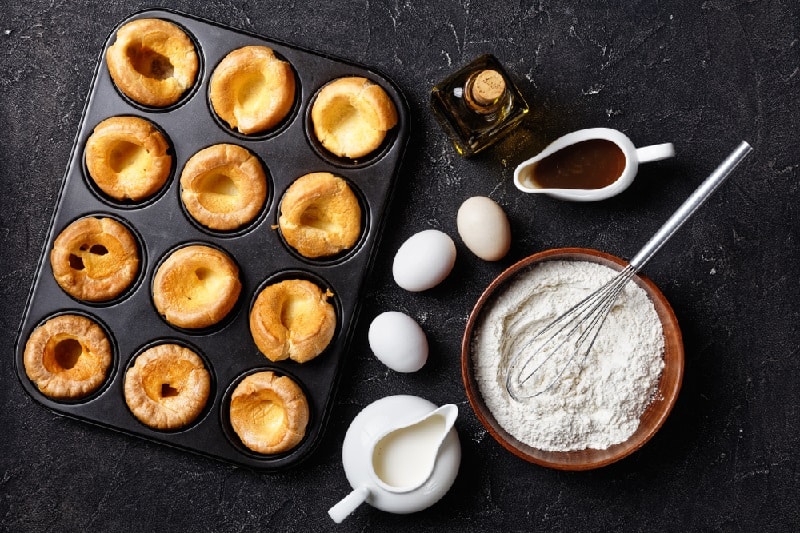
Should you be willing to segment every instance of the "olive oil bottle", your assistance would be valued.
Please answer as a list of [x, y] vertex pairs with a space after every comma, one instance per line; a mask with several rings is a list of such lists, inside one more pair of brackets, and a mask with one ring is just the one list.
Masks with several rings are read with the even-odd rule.
[[459, 154], [467, 157], [477, 153], [495, 143], [519, 124], [525, 115], [529, 112], [529, 108], [523, 97], [497, 59], [489, 54], [479, 57], [432, 88], [431, 105], [435, 116], [450, 138]]

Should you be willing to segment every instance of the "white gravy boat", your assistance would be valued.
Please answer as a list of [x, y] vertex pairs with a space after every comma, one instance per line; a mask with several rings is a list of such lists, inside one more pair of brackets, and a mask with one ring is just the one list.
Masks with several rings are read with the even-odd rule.
[[[541, 153], [519, 165], [514, 171], [514, 185], [523, 192], [546, 194], [563, 200], [582, 201], [595, 201], [605, 199], [620, 193], [630, 185], [637, 173], [639, 164], [669, 158], [675, 155], [674, 146], [670, 143], [648, 146], [637, 149], [629, 138], [618, 130], [606, 128], [593, 128], [580, 130], [564, 135], [547, 146]], [[625, 159], [624, 168], [616, 179], [610, 184], [600, 188], [545, 188], [538, 185], [534, 180], [537, 164], [546, 158], [570, 146], [583, 142], [597, 139], [611, 141], [620, 149]]]
[[456, 405], [448, 404], [437, 408], [434, 404], [415, 396], [390, 396], [369, 404], [352, 422], [344, 441], [342, 456], [347, 478], [354, 490], [328, 511], [335, 523], [340, 523], [365, 501], [378, 509], [401, 514], [415, 512], [426, 508], [438, 501], [449, 489], [456, 477], [460, 461], [460, 445], [454, 425], [458, 412]]

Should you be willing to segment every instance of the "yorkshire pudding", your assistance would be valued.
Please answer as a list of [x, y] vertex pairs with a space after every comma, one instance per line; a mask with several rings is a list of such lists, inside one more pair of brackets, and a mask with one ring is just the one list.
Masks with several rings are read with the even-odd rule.
[[199, 151], [188, 160], [181, 175], [181, 198], [189, 214], [206, 227], [216, 230], [234, 230], [252, 221], [264, 205], [267, 193], [267, 184], [265, 172], [258, 158], [241, 146], [229, 144], [217, 144]]
[[232, 128], [244, 134], [253, 134], [268, 130], [279, 124], [291, 110], [295, 97], [295, 78], [292, 68], [288, 63], [277, 58], [272, 49], [265, 46], [246, 46], [230, 52], [218, 65], [211, 76], [209, 91], [210, 100], [216, 114]]
[[171, 254], [159, 267], [153, 279], [153, 301], [159, 313], [171, 324], [178, 327], [193, 329], [208, 327], [222, 320], [233, 309], [241, 290], [238, 267], [228, 255], [217, 249], [202, 245], [191, 245], [179, 249]]
[[289, 377], [276, 375], [270, 371], [263, 371], [246, 376], [237, 386], [232, 394], [230, 404], [230, 421], [234, 431], [246, 447], [258, 453], [267, 454], [275, 454], [289, 451], [300, 443], [304, 436], [309, 419], [309, 408], [307, 400], [301, 388]]
[[196, 419], [205, 406], [210, 393], [210, 375], [201, 358], [192, 350], [176, 344], [161, 344], [143, 351], [125, 374], [124, 391], [125, 401], [135, 417], [147, 426], [159, 429], [176, 429], [187, 425]]
[[334, 255], [353, 246], [361, 233], [361, 210], [356, 196], [343, 179], [326, 172], [318, 172], [304, 175], [296, 180], [287, 190], [281, 202], [279, 222], [279, 227], [287, 243], [305, 257], [314, 258]]
[[115, 43], [107, 49], [106, 60], [111, 77], [118, 88], [131, 99], [146, 106], [163, 107], [173, 104], [194, 84], [199, 66], [198, 57], [191, 39], [181, 28], [170, 22], [159, 19], [138, 19], [125, 24], [118, 30]]
[[85, 160], [88, 173], [96, 185], [107, 195], [117, 200], [141, 201], [155, 194], [166, 182], [170, 174], [172, 159], [168, 152], [169, 145], [163, 134], [150, 122], [142, 118], [127, 116], [110, 117], [99, 123], [87, 141], [85, 152]]
[[363, 157], [377, 149], [383, 141], [388, 130], [394, 127], [398, 119], [396, 108], [384, 89], [366, 78], [358, 77], [346, 77], [334, 80], [323, 87], [319, 92], [312, 107], [311, 116], [315, 136], [328, 151], [340, 157], [355, 158]]
[[266, 287], [258, 294], [250, 314], [250, 330], [258, 349], [271, 361], [280, 361], [289, 358], [299, 363], [310, 361], [324, 351], [333, 337], [336, 324], [336, 316], [332, 304], [326, 300], [334, 294], [327, 290], [323, 293], [317, 285], [308, 280], [287, 280]]
[[55, 279], [62, 289], [75, 298], [92, 302], [105, 301], [116, 297], [129, 287], [136, 277], [139, 266], [139, 254], [136, 240], [128, 229], [118, 221], [108, 218], [85, 217], [72, 223], [63, 230], [55, 240], [50, 255], [51, 266]]
[[33, 331], [26, 343], [23, 360], [26, 374], [42, 393], [50, 398], [71, 400], [83, 398], [98, 389], [105, 380], [112, 360], [110, 343], [102, 328], [92, 320], [79, 315], [60, 315], [48, 320]]

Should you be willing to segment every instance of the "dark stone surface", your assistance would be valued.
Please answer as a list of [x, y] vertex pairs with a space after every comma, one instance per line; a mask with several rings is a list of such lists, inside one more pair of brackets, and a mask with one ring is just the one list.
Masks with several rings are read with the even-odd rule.
[[[800, 528], [798, 450], [800, 443], [800, 315], [797, 267], [800, 231], [797, 148], [800, 14], [791, 1], [537, 2], [295, 2], [215, 1], [154, 2], [253, 32], [374, 66], [396, 81], [410, 100], [413, 133], [378, 259], [365, 287], [363, 309], [328, 432], [314, 456], [293, 470], [263, 475], [51, 414], [21, 390], [13, 366], [14, 342], [101, 46], [118, 21], [150, 4], [117, 1], [98, 3], [30, 0], [4, 3], [0, 20], [0, 166], [3, 188], [0, 198], [2, 341], [0, 368], [0, 531], [239, 531], [243, 530], [554, 531], [795, 531]], [[460, 375], [460, 339], [469, 311], [485, 285], [504, 268], [528, 254], [551, 247], [585, 246], [630, 258], [689, 193], [744, 138], [756, 147], [753, 155], [644, 270], [673, 304], [683, 331], [687, 358], [685, 380], [677, 405], [663, 428], [645, 447], [620, 463], [586, 473], [562, 473], [527, 464], [502, 449], [480, 425], [467, 403]], [[433, 508], [411, 516], [395, 516], [364, 507], [336, 528], [325, 512], [349, 490], [339, 458], [346, 427], [361, 408], [386, 394], [415, 393], [438, 403], [456, 402], [462, 411], [457, 424], [463, 448], [463, 466], [452, 490]], [[619, 128], [639, 145], [673, 141], [678, 157], [643, 167], [634, 185], [620, 197], [594, 204], [575, 204], [519, 194], [511, 182], [513, 167], [561, 134], [593, 125]], [[467, 161], [457, 156], [427, 110], [429, 89], [452, 70], [487, 51], [506, 64], [535, 110], [525, 130], [486, 154]], [[454, 273], [439, 287], [421, 294], [407, 294], [393, 283], [390, 270], [393, 253], [409, 235], [429, 227], [444, 231], [456, 238], [459, 256]], [[402, 310], [420, 321], [431, 342], [431, 358], [421, 372], [404, 376], [388, 370], [370, 354], [365, 337], [370, 319], [384, 310]], [[504, 207], [513, 225], [514, 242], [510, 255], [495, 265], [473, 257], [456, 236], [455, 217], [460, 202], [472, 195], [489, 195]]]

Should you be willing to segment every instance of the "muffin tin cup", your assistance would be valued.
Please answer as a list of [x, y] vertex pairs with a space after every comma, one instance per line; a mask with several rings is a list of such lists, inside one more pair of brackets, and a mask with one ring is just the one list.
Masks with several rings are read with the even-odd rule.
[[[81, 300], [61, 289], [63, 293], [77, 303], [85, 305], [89, 308], [93, 308], [113, 306], [120, 303], [139, 290], [148, 268], [148, 256], [142, 235], [124, 217], [124, 210], [117, 214], [106, 209], [100, 211], [88, 212], [68, 221], [61, 227], [56, 226], [50, 230], [56, 232], [53, 236], [53, 241], [70, 225], [84, 218], [111, 219], [123, 225], [133, 236], [139, 256], [139, 264], [136, 274], [130, 284], [114, 297], [104, 300], [91, 301], [87, 300]], [[45, 250], [43, 260], [47, 262], [52, 276], [52, 265], [49, 258], [52, 245], [50, 249]]]
[[[210, 376], [210, 388], [209, 399], [194, 419], [184, 426], [171, 429], [159, 429], [158, 431], [166, 433], [175, 433], [189, 431], [196, 425], [200, 423], [209, 415], [212, 405], [210, 400], [215, 397], [215, 392], [218, 386], [215, 380], [215, 374], [213, 371], [211, 361], [196, 345], [178, 337], [164, 337], [149, 343], [139, 348], [128, 360], [122, 373], [123, 377], [122, 385], [123, 389], [123, 401], [125, 401], [124, 394], [124, 380], [127, 373], [135, 364], [138, 357], [142, 355], [148, 350], [164, 344], [174, 344], [190, 350], [196, 354], [203, 363]], [[150, 430], [152, 428], [143, 422], [137, 419], [133, 412], [128, 411], [130, 415], [139, 423], [141, 427]]]
[[[128, 199], [124, 200], [119, 200], [112, 197], [102, 190], [91, 175], [89, 171], [85, 156], [86, 144], [93, 131], [100, 123], [89, 125], [89, 134], [78, 149], [81, 151], [80, 158], [81, 170], [88, 188], [104, 203], [120, 211], [140, 208], [155, 202], [169, 190], [171, 181], [180, 177], [176, 175], [176, 162], [174, 146], [172, 141], [164, 129], [155, 122], [147, 119], [162, 134], [168, 145], [167, 154], [171, 156], [171, 162], [169, 174], [164, 184], [156, 191], [151, 195], [136, 201]], [[146, 116], [138, 115], [131, 113], [124, 115], [114, 115], [117, 116], [147, 118]]]
[[[223, 230], [213, 229], [205, 225], [192, 216], [182, 199], [182, 188], [180, 184], [181, 175], [179, 174], [174, 177], [178, 182], [178, 186], [174, 188], [178, 198], [178, 202], [182, 210], [184, 215], [199, 231], [212, 236], [224, 239], [240, 236], [250, 231], [261, 224], [264, 220], [271, 206], [275, 196], [274, 185], [269, 168], [263, 158], [257, 154], [251, 152], [258, 160], [266, 177], [267, 191], [264, 203], [252, 220], [241, 225], [235, 229], [227, 230]], [[200, 149], [199, 151], [212, 147], [214, 145], [209, 145]], [[235, 142], [230, 142], [226, 144], [238, 144]], [[192, 157], [197, 154], [191, 154], [188, 159]]]
[[[208, 111], [214, 120], [216, 125], [233, 138], [245, 141], [257, 141], [270, 139], [279, 135], [287, 128], [289, 127], [296, 118], [303, 102], [302, 98], [303, 92], [302, 81], [296, 69], [290, 60], [281, 54], [273, 47], [276, 58], [282, 61], [289, 62], [292, 66], [295, 82], [295, 99], [291, 107], [285, 116], [274, 126], [263, 131], [252, 133], [243, 133], [232, 127], [220, 116], [219, 116], [214, 108], [208, 88], [208, 84], [206, 84], [205, 98]], [[209, 80], [214, 70], [225, 57], [226, 53], [217, 60], [209, 74]], [[242, 46], [240, 46], [228, 51], [231, 52]]]
[[[49, 320], [62, 316], [68, 315], [79, 316], [90, 320], [98, 326], [104, 333], [111, 347], [111, 361], [108, 367], [106, 375], [101, 385], [91, 392], [79, 398], [47, 398], [51, 403], [69, 408], [69, 406], [90, 402], [96, 398], [104, 394], [116, 373], [119, 366], [119, 354], [116, 350], [116, 346], [115, 338], [108, 326], [93, 313], [71, 309], [56, 311], [49, 315], [43, 316], [40, 320], [33, 324], [31, 331], [37, 327], [43, 326]], [[29, 380], [28, 379], [22, 360], [18, 361], [18, 369], [21, 379]], [[22, 342], [21, 349], [24, 357], [25, 344], [26, 343]], [[45, 398], [38, 390], [34, 384], [34, 388], [37, 392], [38, 396]]]
[[[317, 88], [305, 110], [304, 117], [307, 140], [318, 156], [336, 167], [344, 169], [353, 169], [365, 167], [374, 164], [391, 151], [391, 148], [396, 141], [397, 133], [397, 128], [393, 128], [386, 132], [386, 136], [379, 146], [371, 152], [357, 159], [352, 159], [334, 154], [324, 147], [314, 134], [311, 113], [312, 108], [321, 90], [329, 83], [335, 81], [334, 77], [322, 86]], [[370, 81], [380, 84], [377, 79], [370, 79]], [[352, 76], [359, 76], [353, 72]]]
[[[160, 110], [133, 104], [116, 89], [105, 64], [105, 52], [115, 39], [116, 29], [109, 37], [101, 53], [19, 331], [15, 352], [15, 367], [22, 387], [37, 401], [57, 413], [90, 422], [187, 451], [265, 471], [274, 471], [290, 467], [307, 457], [320, 442], [331, 411], [359, 309], [359, 294], [374, 258], [408, 138], [408, 110], [403, 96], [391, 81], [369, 68], [173, 11], [157, 9], [139, 12], [120, 24], [139, 18], [161, 18], [178, 24], [194, 38], [201, 65], [196, 84], [175, 105]], [[101, 306], [71, 298], [55, 283], [48, 256], [59, 230], [75, 219], [100, 212], [124, 220], [140, 240], [144, 270], [125, 297]], [[176, 166], [165, 188], [153, 199], [137, 204], [118, 205], [99, 196], [83, 176], [83, 148], [94, 126], [107, 117], [130, 114], [152, 121], [169, 136]], [[298, 78], [298, 106], [273, 134], [249, 138], [221, 128], [207, 101], [208, 83], [214, 67], [229, 52], [245, 45], [265, 45], [290, 62]], [[241, 233], [220, 234], [200, 228], [181, 207], [179, 175], [186, 161], [200, 149], [218, 143], [240, 144], [258, 156], [268, 169], [270, 190], [265, 211]], [[366, 77], [382, 85], [397, 107], [399, 120], [387, 150], [366, 164], [345, 168], [320, 156], [310, 142], [304, 119], [313, 96], [330, 79], [353, 75]], [[249, 306], [263, 282], [293, 270], [301, 277], [320, 280], [335, 294], [337, 325], [335, 337], [322, 355], [302, 365], [289, 361], [272, 363], [258, 351], [249, 330]], [[271, 222], [276, 220], [282, 193], [297, 178], [309, 172], [327, 171], [347, 179], [359, 191], [368, 224], [354, 250], [338, 260], [326, 262], [303, 259], [290, 252]], [[159, 316], [152, 303], [151, 289], [155, 268], [169, 251], [187, 242], [202, 242], [225, 250], [239, 266], [242, 289], [239, 302], [223, 325], [201, 332], [185, 331], [172, 327]], [[80, 401], [64, 402], [45, 397], [25, 374], [23, 357], [26, 341], [35, 327], [49, 317], [65, 312], [92, 316], [108, 330], [115, 360], [102, 390]], [[214, 385], [208, 406], [199, 419], [181, 430], [161, 431], [142, 425], [126, 407], [123, 391], [125, 371], [143, 347], [172, 340], [196, 347], [207, 363]], [[225, 397], [231, 386], [248, 373], [266, 368], [292, 377], [307, 394], [311, 418], [303, 441], [288, 453], [272, 456], [248, 452], [231, 440]]]
[[[316, 257], [306, 257], [299, 253], [286, 239], [282, 234], [278, 234], [282, 244], [288, 253], [294, 257], [299, 261], [310, 265], [323, 266], [328, 266], [338, 264], [346, 261], [352, 256], [360, 253], [360, 250], [370, 233], [370, 228], [372, 224], [370, 217], [370, 212], [366, 198], [364, 194], [357, 185], [347, 178], [340, 175], [345, 181], [357, 200], [361, 211], [360, 221], [361, 231], [353, 246], [338, 253], [330, 256]], [[288, 186], [281, 194], [276, 211], [274, 221], [275, 226], [280, 225], [280, 219], [282, 202], [288, 189]]]

